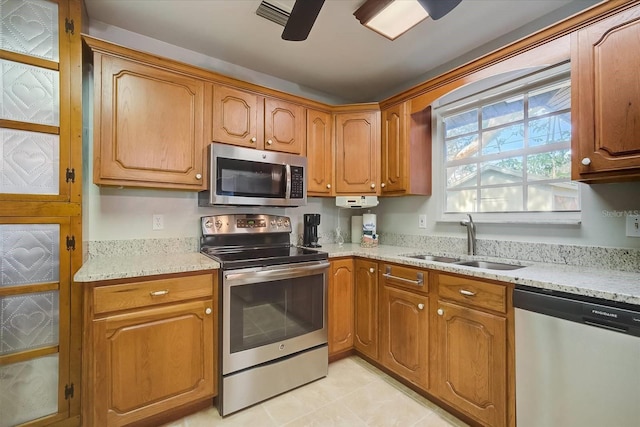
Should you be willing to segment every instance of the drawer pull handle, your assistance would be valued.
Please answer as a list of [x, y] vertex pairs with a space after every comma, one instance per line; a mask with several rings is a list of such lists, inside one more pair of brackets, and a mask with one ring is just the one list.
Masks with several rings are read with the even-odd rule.
[[463, 289], [462, 289], [458, 291], [460, 292], [459, 293], [465, 296], [474, 296], [477, 294], [474, 292]]
[[395, 276], [391, 274], [391, 267], [386, 267], [385, 274], [384, 272], [383, 277], [390, 279], [392, 279], [402, 281], [406, 283], [414, 284], [418, 286], [423, 286], [424, 281], [424, 277], [423, 273], [417, 273], [417, 279], [415, 280], [408, 279], [401, 277]]
[[205, 310], [205, 314], [210, 315], [212, 313], [212, 309], [208, 307]]
[[419, 310], [423, 310], [424, 309], [424, 305], [423, 303], [419, 303], [417, 307], [418, 307]]
[[169, 292], [169, 290], [161, 290], [157, 291], [151, 291], [150, 294], [152, 297], [161, 296], [167, 295]]

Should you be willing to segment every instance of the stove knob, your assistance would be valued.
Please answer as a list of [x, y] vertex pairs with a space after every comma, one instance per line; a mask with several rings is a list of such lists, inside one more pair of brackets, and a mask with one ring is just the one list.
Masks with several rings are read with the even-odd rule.
[[289, 227], [290, 225], [290, 223], [288, 219], [285, 219], [284, 221], [284, 225], [285, 227]]
[[207, 220], [204, 225], [205, 225], [206, 228], [210, 228], [212, 226], [212, 222], [209, 220]]
[[215, 223], [216, 228], [219, 229], [221, 228], [223, 224], [222, 223], [220, 220], [216, 220]]

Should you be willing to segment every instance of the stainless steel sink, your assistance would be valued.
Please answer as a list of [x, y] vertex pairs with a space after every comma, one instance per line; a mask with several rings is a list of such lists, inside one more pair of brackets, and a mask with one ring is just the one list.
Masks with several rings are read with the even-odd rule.
[[478, 261], [463, 261], [461, 262], [456, 262], [457, 265], [461, 265], [466, 266], [480, 268], [495, 270], [513, 270], [523, 268], [526, 266], [519, 265], [500, 263], [496, 262]]
[[432, 261], [446, 263], [453, 263], [461, 260], [458, 258], [446, 257], [442, 256], [426, 255], [403, 255], [403, 256], [416, 259], [428, 261]]

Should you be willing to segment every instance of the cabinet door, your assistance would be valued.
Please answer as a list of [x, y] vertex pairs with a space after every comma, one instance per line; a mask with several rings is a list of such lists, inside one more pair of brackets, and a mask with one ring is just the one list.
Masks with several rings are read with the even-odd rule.
[[404, 378], [424, 389], [428, 389], [429, 361], [428, 341], [429, 337], [429, 308], [428, 297], [387, 286], [383, 286], [380, 304], [381, 330], [381, 361], [384, 365]]
[[354, 263], [353, 259], [331, 261], [331, 273], [329, 281], [328, 308], [328, 334], [329, 356], [352, 348], [354, 336]]
[[205, 141], [203, 130], [204, 83], [197, 79], [145, 64], [96, 53], [94, 57], [95, 74], [95, 93], [97, 110], [95, 114], [95, 149], [94, 182], [99, 184], [201, 190], [205, 187], [203, 156]]
[[345, 113], [336, 115], [336, 194], [376, 194], [378, 177], [380, 144], [379, 139], [378, 119], [379, 113], [375, 112], [365, 112], [361, 113]]
[[319, 196], [332, 196], [333, 157], [332, 152], [332, 136], [331, 115], [328, 113], [307, 109], [307, 185], [308, 195]]
[[407, 158], [407, 134], [406, 103], [402, 103], [388, 108], [382, 112], [382, 127], [381, 144], [382, 148], [381, 165], [382, 180], [381, 187], [382, 193], [402, 192], [406, 190]]
[[206, 398], [214, 394], [213, 362], [214, 358], [213, 304], [211, 300], [188, 302], [107, 317], [93, 322], [95, 386], [92, 397], [94, 418], [92, 425], [121, 426], [196, 400]]
[[270, 150], [295, 154], [302, 154], [306, 147], [305, 110], [303, 106], [280, 100], [269, 98], [265, 98], [264, 105], [264, 127], [265, 149]]
[[355, 324], [354, 347], [362, 353], [374, 359], [378, 359], [378, 296], [377, 263], [359, 259], [355, 261]]
[[213, 85], [213, 106], [212, 131], [213, 141], [253, 148], [263, 148], [262, 122], [258, 119], [262, 114], [262, 98], [253, 93], [247, 92], [241, 90], [219, 85]]
[[572, 43], [572, 121], [575, 128], [572, 134], [572, 150], [574, 154], [572, 166], [572, 178], [578, 180], [631, 176], [640, 177], [640, 89], [637, 72], [640, 67], [640, 56], [637, 52], [640, 35], [640, 6], [636, 6], [625, 11], [587, 27], [573, 34]]
[[438, 363], [436, 374], [437, 382], [437, 393], [439, 397], [487, 426], [497, 427], [506, 426], [507, 379], [507, 353], [506, 334], [507, 324], [505, 318], [454, 304], [440, 301], [438, 305], [436, 350]]

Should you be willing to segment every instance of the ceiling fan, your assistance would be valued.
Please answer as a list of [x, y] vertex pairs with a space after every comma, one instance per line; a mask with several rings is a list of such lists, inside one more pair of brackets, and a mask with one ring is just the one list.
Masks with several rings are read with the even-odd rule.
[[[289, 16], [282, 34], [282, 39], [290, 41], [301, 41], [306, 40], [310, 32], [325, 1], [326, 0], [297, 0], [294, 5]], [[463, 0], [417, 0], [420, 4], [427, 12], [433, 20], [438, 20], [447, 14]], [[378, 3], [390, 3], [394, 0], [377, 0]]]

